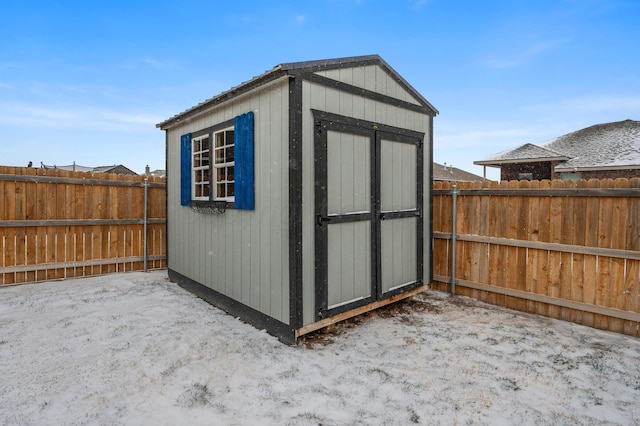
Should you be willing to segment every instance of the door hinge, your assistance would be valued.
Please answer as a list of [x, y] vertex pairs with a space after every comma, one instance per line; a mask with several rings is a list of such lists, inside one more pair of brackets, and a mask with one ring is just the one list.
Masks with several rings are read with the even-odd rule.
[[316, 221], [318, 226], [322, 227], [325, 224], [329, 222], [330, 222], [330, 218], [325, 216], [319, 215], [317, 215]]

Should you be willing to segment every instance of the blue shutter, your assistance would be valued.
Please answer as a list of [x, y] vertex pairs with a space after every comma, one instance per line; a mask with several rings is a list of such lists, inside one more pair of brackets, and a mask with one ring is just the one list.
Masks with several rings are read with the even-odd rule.
[[180, 163], [180, 171], [181, 205], [188, 206], [191, 200], [191, 134], [189, 133], [181, 136], [181, 148], [180, 152], [181, 156]]
[[235, 117], [234, 123], [235, 163], [235, 200], [234, 207], [237, 209], [254, 210], [255, 206], [254, 181], [254, 115], [252, 111]]

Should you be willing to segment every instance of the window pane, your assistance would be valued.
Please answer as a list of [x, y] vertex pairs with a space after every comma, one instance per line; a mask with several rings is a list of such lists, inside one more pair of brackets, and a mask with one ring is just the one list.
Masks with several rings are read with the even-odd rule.
[[229, 183], [228, 185], [227, 183], [227, 195], [230, 196], [234, 196], [234, 185], [233, 183]]
[[203, 196], [208, 197], [209, 197], [209, 191], [210, 193], [209, 188], [210, 188], [209, 185], [203, 185]]
[[209, 139], [208, 137], [202, 140], [202, 150], [205, 151], [209, 150]]
[[222, 147], [224, 144], [224, 133], [220, 132], [222, 133], [218, 133], [215, 135], [216, 141], [215, 147]]
[[232, 130], [230, 130], [226, 132], [226, 145], [233, 145], [234, 143], [234, 131]]
[[217, 197], [226, 197], [225, 184], [223, 183], [219, 183], [217, 186]]
[[223, 181], [225, 178], [225, 169], [223, 168], [217, 168], [216, 171], [216, 180], [219, 181]]
[[226, 151], [225, 156], [225, 162], [233, 162], [234, 160], [234, 147], [232, 146], [230, 147], [228, 147], [224, 150]]
[[231, 166], [227, 167], [226, 179], [229, 181], [234, 181], [234, 166]]
[[224, 149], [216, 149], [215, 154], [216, 154], [215, 161], [217, 164], [225, 162], [224, 161]]

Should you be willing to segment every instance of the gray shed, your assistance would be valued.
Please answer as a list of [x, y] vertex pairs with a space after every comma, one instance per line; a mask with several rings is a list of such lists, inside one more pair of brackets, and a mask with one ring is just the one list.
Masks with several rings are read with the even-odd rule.
[[167, 172], [167, 254], [169, 279], [213, 304], [290, 344], [308, 332], [420, 292], [431, 280], [431, 197], [433, 118], [439, 112], [378, 55], [281, 64], [271, 70], [172, 117], [156, 126], [166, 132]]

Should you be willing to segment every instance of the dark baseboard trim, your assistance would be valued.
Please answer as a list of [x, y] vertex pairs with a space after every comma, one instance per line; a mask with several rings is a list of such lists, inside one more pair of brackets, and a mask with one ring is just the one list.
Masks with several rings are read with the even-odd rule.
[[282, 342], [289, 345], [294, 345], [296, 342], [295, 329], [291, 326], [275, 319], [210, 288], [191, 279], [175, 271], [168, 269], [168, 276], [171, 281], [209, 303], [223, 310], [231, 315], [235, 316], [259, 329], [264, 329], [270, 334], [278, 338]]

